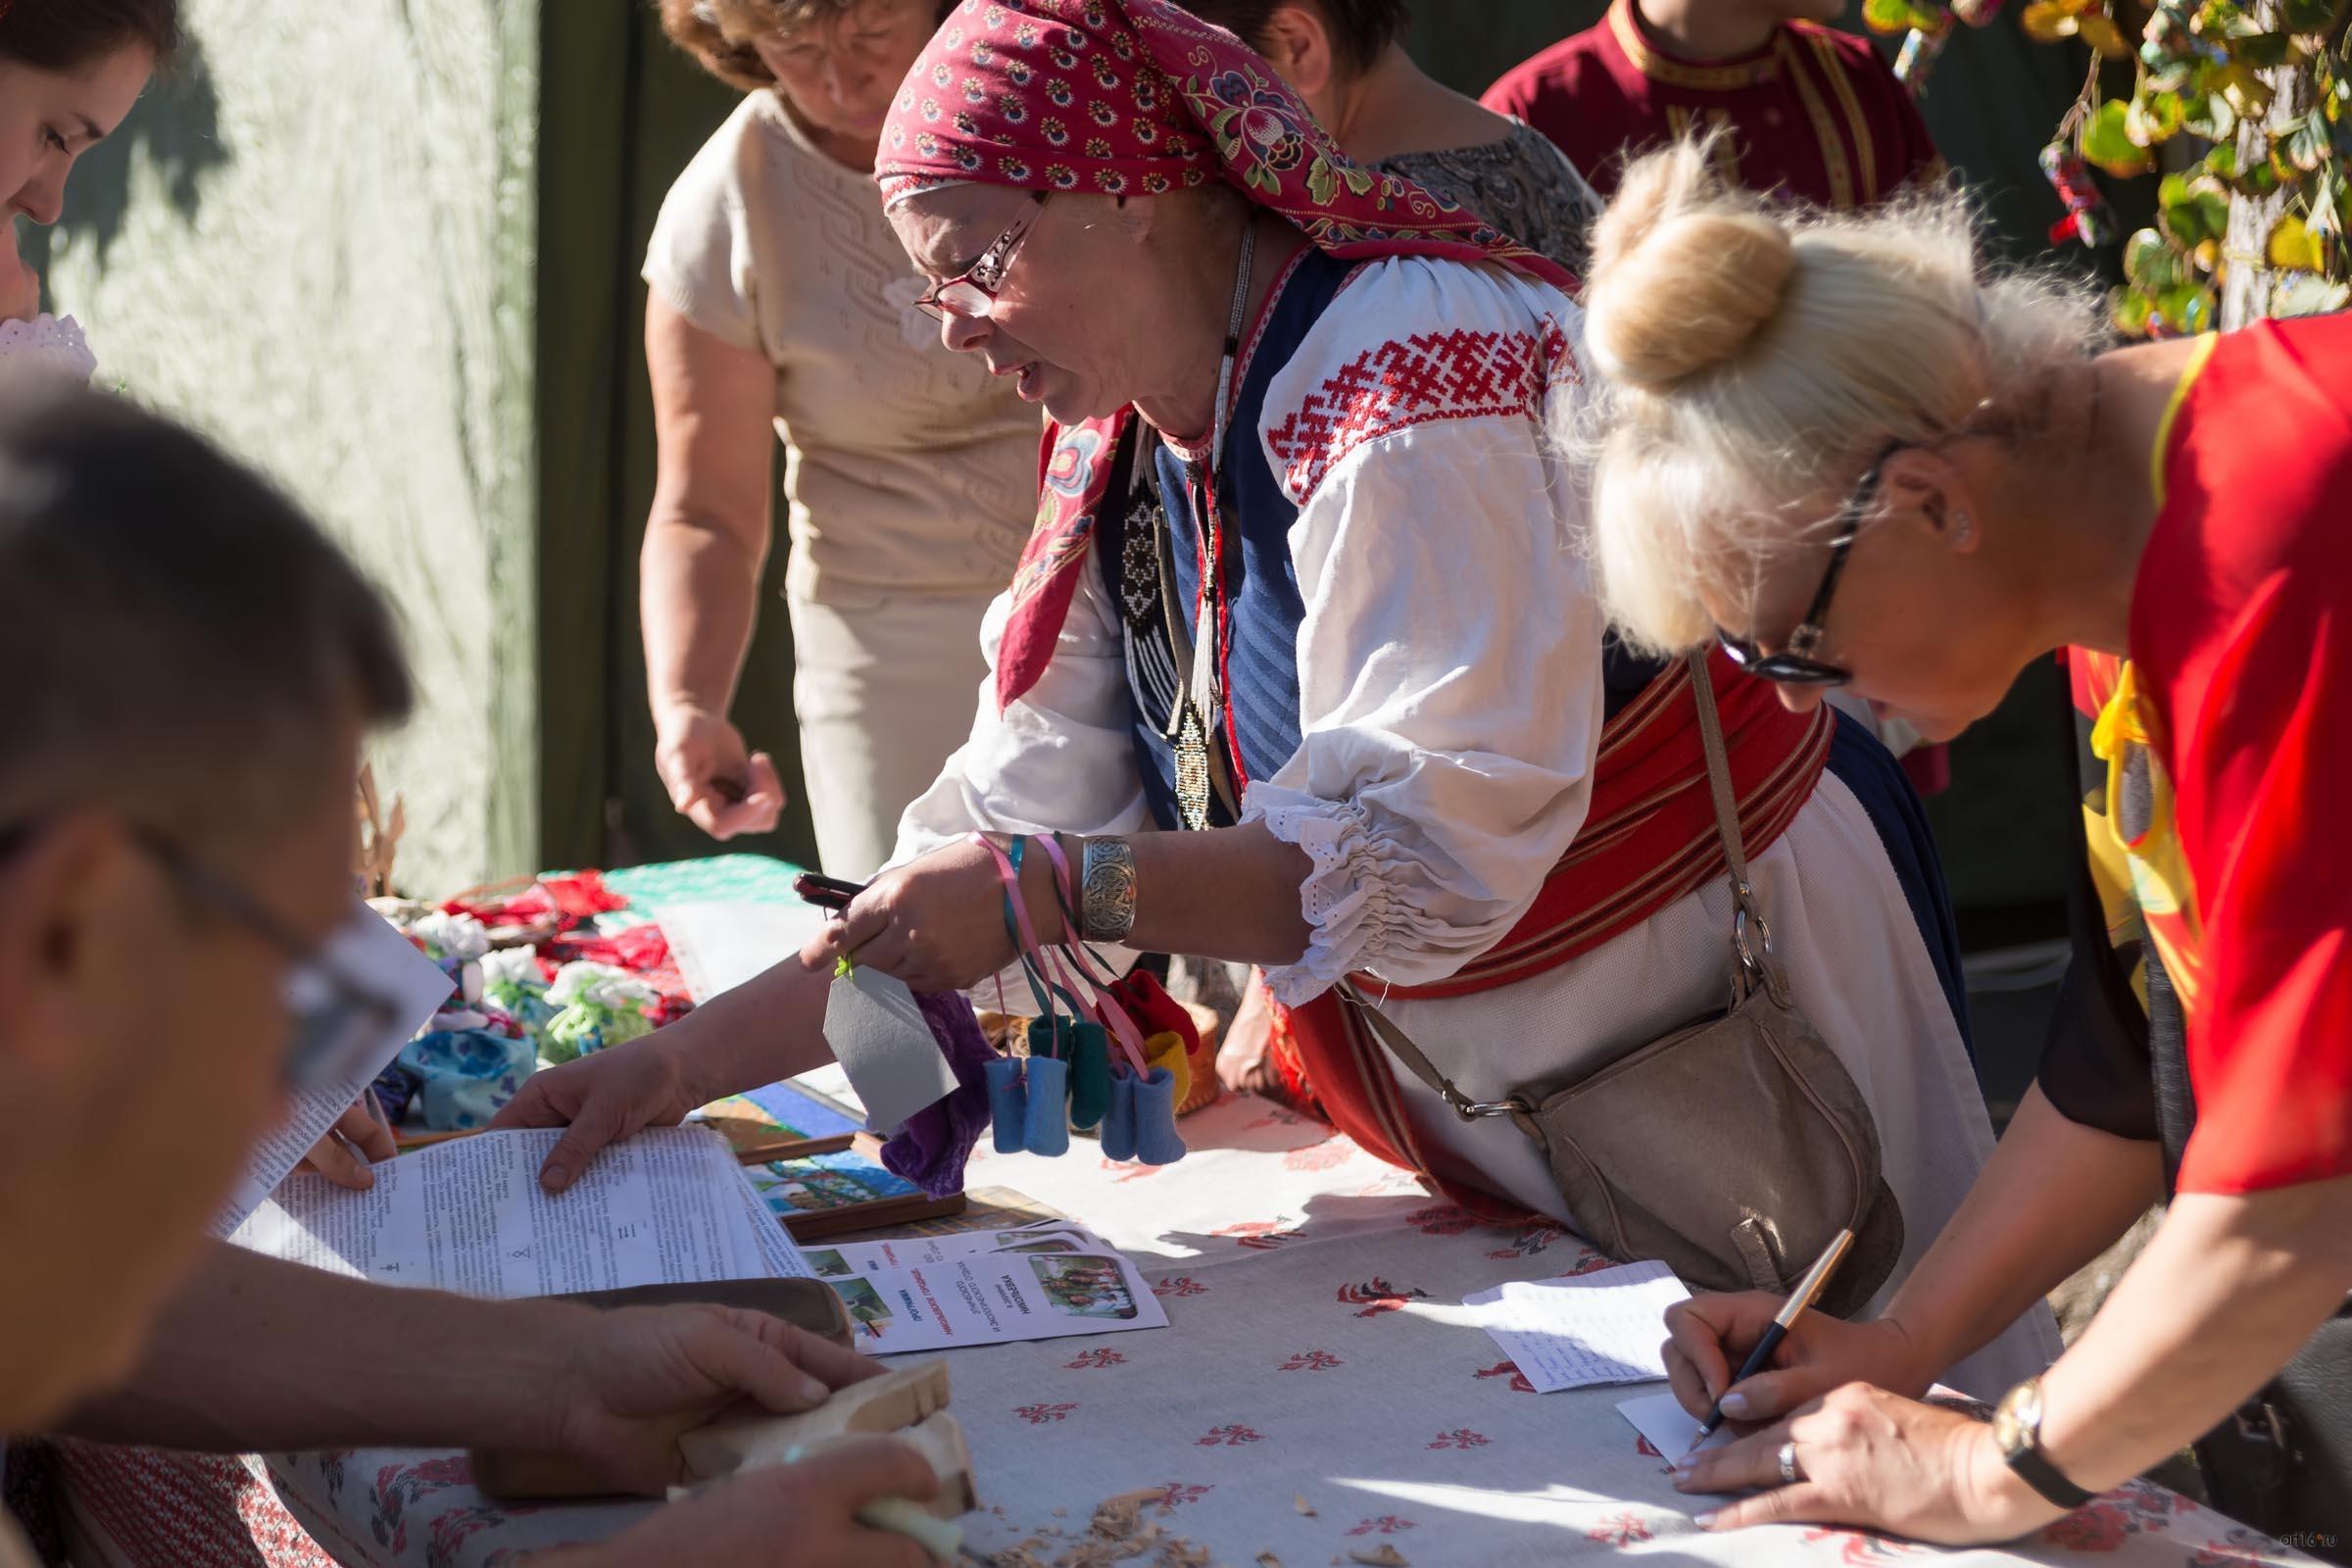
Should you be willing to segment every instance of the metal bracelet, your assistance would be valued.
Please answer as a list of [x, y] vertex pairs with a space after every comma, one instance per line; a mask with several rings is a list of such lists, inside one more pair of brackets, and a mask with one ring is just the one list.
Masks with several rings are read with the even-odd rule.
[[1079, 923], [1081, 935], [1088, 940], [1116, 942], [1125, 940], [1132, 928], [1136, 913], [1137, 883], [1133, 850], [1125, 838], [1098, 837], [1085, 840], [1081, 860]]

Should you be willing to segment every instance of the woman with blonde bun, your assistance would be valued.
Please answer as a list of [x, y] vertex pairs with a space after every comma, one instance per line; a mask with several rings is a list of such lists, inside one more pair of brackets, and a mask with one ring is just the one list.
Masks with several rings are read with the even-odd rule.
[[[1605, 385], [1594, 474], [1595, 548], [1603, 600], [1625, 636], [1655, 651], [1714, 642], [1801, 711], [1840, 686], [1943, 737], [1989, 711], [2028, 661], [2062, 650], [2080, 721], [2087, 855], [2077, 905], [2078, 956], [2039, 1079], [1964, 1206], [1883, 1312], [1867, 1322], [1803, 1317], [1768, 1373], [1725, 1387], [1779, 1303], [1756, 1296], [1700, 1297], [1669, 1313], [1672, 1384], [1685, 1405], [1773, 1424], [1680, 1469], [1690, 1492], [1773, 1488], [1709, 1516], [1715, 1529], [1790, 1518], [1859, 1524], [1955, 1544], [2018, 1537], [2195, 1442], [2215, 1504], [2344, 1561], [2352, 1447], [2339, 1402], [2352, 1357], [2352, 945], [2345, 938], [2352, 847], [2323, 803], [2352, 760], [2352, 533], [2341, 525], [2352, 457], [2352, 317], [2267, 321], [2227, 336], [2106, 348], [2097, 301], [2079, 286], [2036, 275], [1984, 276], [1972, 216], [1956, 199], [1927, 197], [1868, 217], [1809, 218], [1767, 209], [1714, 181], [1702, 146], [1686, 144], [1637, 165], [1600, 227], [1587, 339]], [[1914, 1401], [1949, 1363], [2005, 1327], [2168, 1195], [2164, 1221], [2088, 1328], [2045, 1375], [2015, 1388], [1992, 1425]]]

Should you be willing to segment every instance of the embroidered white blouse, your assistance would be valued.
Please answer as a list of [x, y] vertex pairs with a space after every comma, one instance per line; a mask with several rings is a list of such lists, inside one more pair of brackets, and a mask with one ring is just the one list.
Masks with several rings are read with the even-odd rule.
[[[1268, 973], [1278, 999], [1299, 1004], [1358, 968], [1405, 985], [1445, 979], [1491, 947], [1519, 919], [1584, 821], [1602, 716], [1599, 660], [1602, 620], [1574, 538], [1583, 499], [1544, 427], [1582, 384], [1573, 354], [1581, 314], [1559, 291], [1498, 269], [1433, 260], [1394, 258], [1362, 267], [1271, 383], [1259, 433], [1262, 452], [1299, 511], [1289, 539], [1306, 613], [1298, 634], [1301, 746], [1285, 766], [1248, 789], [1244, 813], [1312, 858], [1299, 898], [1313, 937], [1298, 964]], [[1001, 712], [984, 682], [970, 738], [902, 819], [898, 859], [912, 858], [972, 830], [1124, 834], [1152, 827], [1133, 748], [1119, 617], [1092, 564], [1084, 571], [1053, 661], [1027, 695]], [[1000, 597], [982, 627], [992, 668], [1010, 605]]]

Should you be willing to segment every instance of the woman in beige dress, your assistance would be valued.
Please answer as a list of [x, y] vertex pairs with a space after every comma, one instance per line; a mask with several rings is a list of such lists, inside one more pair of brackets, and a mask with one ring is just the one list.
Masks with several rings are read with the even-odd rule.
[[758, 590], [771, 538], [773, 438], [786, 443], [791, 561], [787, 573], [802, 754], [820, 858], [826, 869], [862, 878], [888, 858], [902, 808], [929, 786], [968, 728], [984, 667], [978, 630], [989, 602], [1008, 582], [1034, 509], [1040, 420], [977, 362], [948, 353], [913, 302], [923, 286], [884, 220], [871, 175], [879, 130], [901, 79], [940, 21], [939, 0], [663, 0], [669, 35], [723, 80], [753, 89], [671, 187], [648, 249], [646, 344], [659, 437], [659, 476], [642, 556], [642, 616], [659, 771], [678, 810], [720, 839], [774, 827], [784, 799], [773, 761], [749, 748], [727, 713], [758, 614]]

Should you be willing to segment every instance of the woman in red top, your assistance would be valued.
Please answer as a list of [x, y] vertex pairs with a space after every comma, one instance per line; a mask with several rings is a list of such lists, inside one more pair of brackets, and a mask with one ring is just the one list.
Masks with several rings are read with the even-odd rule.
[[[2223, 1504], [2246, 1512], [2263, 1499], [2235, 1489], [2248, 1430], [2278, 1434], [2273, 1524], [2340, 1553], [2346, 1463], [2340, 1414], [2296, 1404], [2296, 1386], [2344, 1387], [2352, 1225], [2352, 843], [2329, 814], [2326, 779], [2352, 771], [2352, 317], [2266, 322], [2233, 335], [2100, 351], [2097, 302], [2047, 277], [1983, 279], [1973, 225], [1956, 204], [1806, 220], [1727, 191], [1708, 172], [1705, 148], [1688, 143], [1637, 166], [1602, 224], [1589, 305], [1589, 347], [1612, 386], [1595, 476], [1597, 552], [1609, 610], [1636, 642], [1667, 650], [1715, 639], [1800, 708], [1839, 684], [1942, 738], [1988, 712], [2026, 662], [2064, 649], [2088, 727], [2085, 814], [2100, 952], [2086, 955], [2040, 1077], [1970, 1198], [1882, 1317], [1861, 1324], [1804, 1316], [1771, 1370], [1730, 1390], [1729, 1413], [1775, 1423], [1680, 1472], [1695, 1493], [1772, 1487], [1712, 1515], [1716, 1528], [1792, 1517], [1865, 1523], [1952, 1544], [2021, 1535], [2197, 1441]], [[2077, 1344], [1989, 1426], [1904, 1398], [2102, 1250], [2169, 1190], [2164, 1222]], [[1671, 1316], [1676, 1393], [1696, 1412], [1722, 1393], [1778, 1302], [1716, 1296]]]

